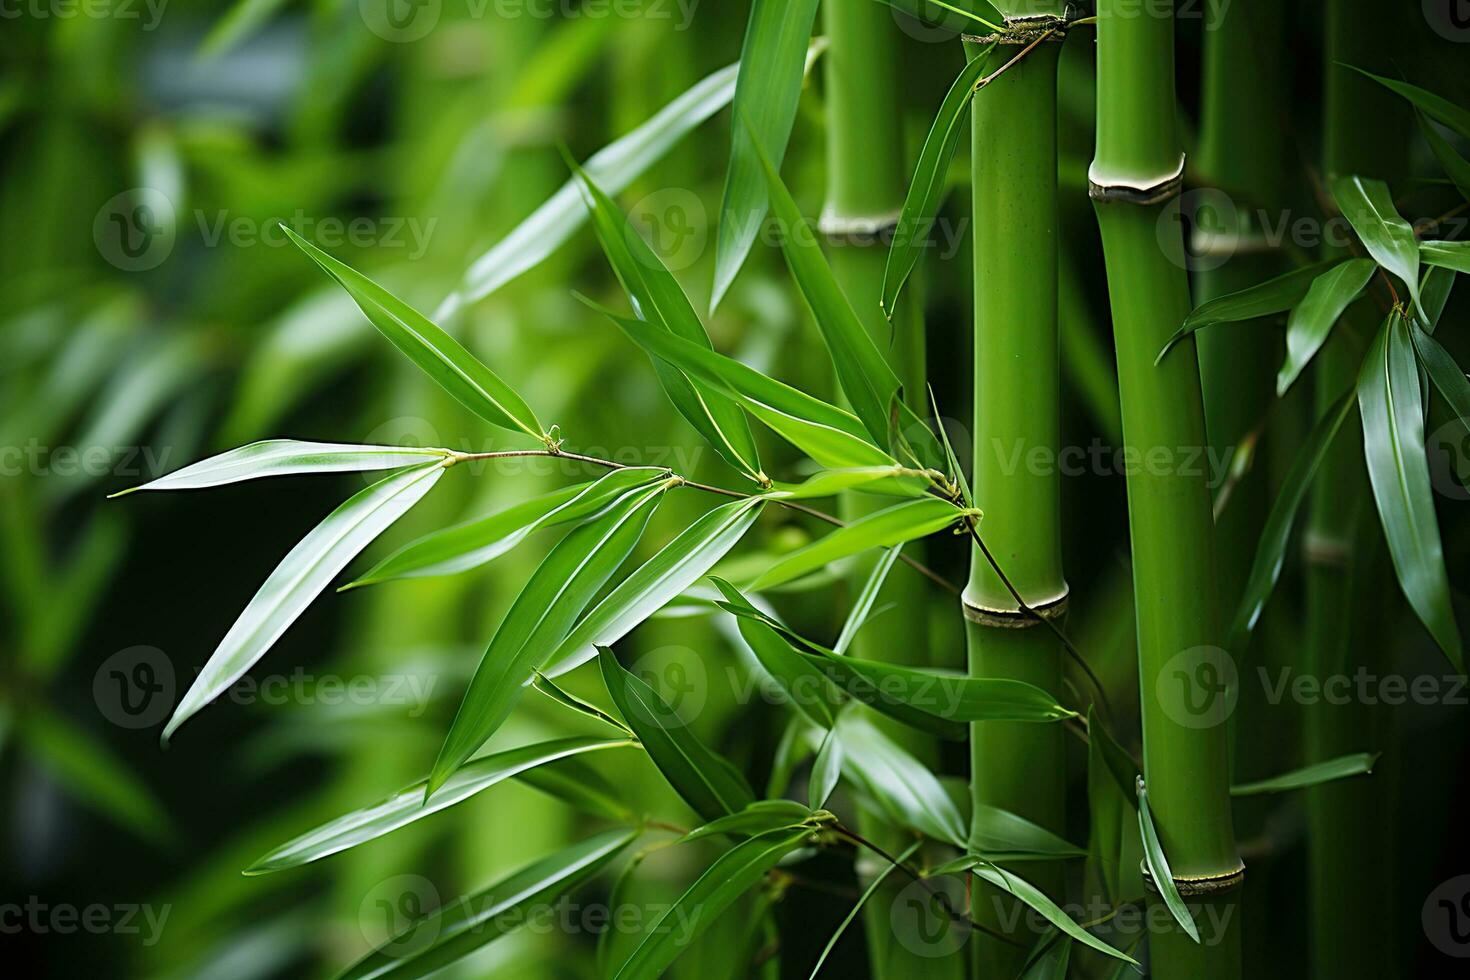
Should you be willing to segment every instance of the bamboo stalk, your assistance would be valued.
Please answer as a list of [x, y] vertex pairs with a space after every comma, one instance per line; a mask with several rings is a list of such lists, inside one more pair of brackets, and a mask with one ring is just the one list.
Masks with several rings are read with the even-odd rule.
[[[918, 302], [907, 303], [890, 327], [879, 306], [888, 240], [902, 204], [906, 181], [902, 108], [899, 96], [897, 37], [890, 14], [880, 3], [829, 0], [823, 4], [823, 28], [830, 44], [823, 61], [827, 112], [827, 195], [820, 222], [835, 275], [861, 321], [887, 353], [910, 406], [922, 416], [928, 415], [924, 328]], [[851, 653], [859, 657], [926, 666], [929, 652], [927, 583], [904, 570], [890, 573], [878, 602], [894, 608], [867, 624], [854, 640]], [[963, 962], [959, 957], [927, 958], [895, 941], [890, 915], [906, 884], [899, 875], [890, 875], [863, 911], [872, 976], [880, 980], [899, 980], [922, 973], [940, 978], [961, 977]], [[935, 740], [899, 723], [880, 722], [888, 734], [931, 767], [939, 762]], [[860, 833], [895, 852], [907, 844], [905, 833], [873, 815], [860, 817]], [[881, 506], [881, 501], [850, 493], [840, 500], [841, 516], [851, 521]], [[877, 561], [876, 556], [855, 563], [849, 583], [855, 594]], [[882, 870], [882, 865], [859, 870], [866, 881]]]
[[1166, 980], [1204, 980], [1240, 976], [1237, 900], [1243, 871], [1234, 839], [1230, 804], [1227, 725], [1193, 725], [1180, 704], [1166, 700], [1168, 676], [1218, 644], [1212, 503], [1203, 473], [1178, 464], [1182, 456], [1205, 445], [1206, 431], [1195, 345], [1181, 345], [1156, 366], [1155, 357], [1191, 308], [1180, 240], [1158, 234], [1173, 221], [1184, 164], [1175, 122], [1173, 17], [1156, 16], [1122, 0], [1102, 0], [1098, 7], [1098, 117], [1096, 153], [1089, 177], [1104, 247], [1116, 344], [1125, 446], [1140, 459], [1166, 459], [1174, 462], [1135, 468], [1127, 480], [1138, 633], [1145, 775], [1157, 830], [1174, 877], [1198, 921], [1208, 922], [1210, 943], [1198, 945], [1164, 916], [1151, 916], [1150, 956], [1154, 974]]
[[[1379, 774], [1373, 783], [1348, 781], [1314, 788], [1307, 794], [1309, 879], [1311, 886], [1311, 961], [1314, 976], [1340, 978], [1398, 976], [1393, 930], [1382, 925], [1393, 920], [1391, 808]], [[1318, 677], [1347, 674], [1370, 662], [1383, 670], [1381, 649], [1372, 637], [1386, 583], [1376, 519], [1365, 474], [1361, 439], [1337, 439], [1313, 484], [1309, 522], [1305, 535], [1307, 636], [1306, 669]], [[1385, 12], [1366, 0], [1343, 0], [1326, 8], [1325, 102], [1323, 167], [1326, 177], [1350, 173], [1390, 179], [1406, 167], [1407, 123], [1400, 100], [1338, 63], [1379, 71], [1395, 71], [1373, 21]], [[1371, 745], [1380, 750], [1384, 720], [1365, 703], [1309, 707], [1306, 717], [1306, 748], [1309, 758], [1318, 759]], [[1315, 396], [1319, 414], [1353, 383], [1378, 313], [1365, 300], [1348, 314], [1364, 316], [1358, 331], [1336, 330], [1317, 358]]]
[[[1059, 474], [1055, 466], [1027, 466], [1033, 451], [1055, 456], [1059, 449], [1058, 285], [1056, 91], [1061, 33], [1053, 33], [987, 86], [972, 104], [972, 183], [974, 235], [974, 497], [985, 508], [985, 542], [1027, 604], [1054, 618], [1065, 611], [1067, 587], [1062, 571]], [[974, 804], [1005, 808], [1060, 834], [1065, 831], [1065, 733], [1061, 726], [990, 722], [971, 725], [971, 793]], [[1022, 680], [1054, 692], [1062, 689], [1063, 649], [1053, 633], [1023, 611], [977, 547], [964, 597], [969, 674]], [[974, 941], [974, 972], [981, 977], [1018, 975], [1034, 938], [1019, 934], [1015, 945], [977, 936]], [[975, 897], [976, 919], [1000, 930], [1002, 922], [1024, 922], [999, 890], [981, 884]], [[1027, 865], [1026, 877], [1058, 901], [1064, 900], [1062, 867]], [[1000, 43], [992, 60], [998, 65], [1035, 40], [1035, 36]], [[981, 56], [981, 44], [967, 39], [969, 56]]]

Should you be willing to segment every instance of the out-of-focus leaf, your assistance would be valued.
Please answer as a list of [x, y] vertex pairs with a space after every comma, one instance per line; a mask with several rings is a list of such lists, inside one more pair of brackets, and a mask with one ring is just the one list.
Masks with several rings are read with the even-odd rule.
[[1381, 84], [1409, 101], [1417, 108], [1466, 138], [1470, 140], [1470, 111], [1440, 96], [1407, 82], [1386, 78], [1352, 66], [1346, 66]]
[[1042, 938], [1018, 980], [1065, 980], [1070, 960], [1072, 939], [1052, 933]]
[[[593, 218], [593, 225], [604, 251], [642, 319], [664, 327], [684, 339], [712, 350], [712, 345], [700, 319], [679, 284], [618, 207], [579, 168], [578, 172]], [[663, 388], [680, 413], [730, 465], [758, 483], [763, 481], [758, 450], [743, 410], [721, 394], [714, 394], [669, 363], [656, 358], [653, 362]]]
[[774, 483], [764, 495], [772, 499], [798, 500], [828, 497], [850, 490], [862, 490], [908, 496], [920, 496], [925, 492], [926, 480], [913, 475], [913, 471], [897, 465], [820, 470], [799, 484]]
[[639, 944], [613, 974], [613, 980], [652, 980], [663, 975], [667, 969], [713, 921], [745, 893], [756, 886], [771, 869], [806, 840], [811, 830], [805, 828], [798, 830], [778, 830], [743, 841], [723, 854], [693, 883], [652, 926]]
[[809, 975], [809, 980], [815, 980], [828, 957], [842, 936], [868, 901], [893, 871], [912, 856], [923, 843], [915, 840], [879, 873], [875, 875], [828, 941]]
[[531, 920], [556, 900], [587, 881], [603, 869], [637, 837], [637, 830], [608, 830], [541, 859], [475, 893], [448, 904], [415, 921], [338, 976], [338, 980], [379, 980], [415, 980], [435, 973]]
[[824, 806], [839, 782], [843, 763], [843, 749], [834, 729], [827, 732], [813, 764], [808, 783], [808, 798], [809, 806], [815, 809]]
[[604, 311], [639, 347], [723, 391], [746, 407], [752, 414], [822, 466], [833, 468], [856, 468], [895, 465], [895, 460], [868, 440], [860, 421], [852, 414], [766, 376], [736, 360], [691, 343], [641, 321]]
[[555, 677], [596, 657], [596, 648], [614, 643], [705, 576], [713, 566], [739, 542], [758, 517], [763, 501], [755, 497], [732, 501], [711, 510], [677, 536], [620, 583], [577, 624], [548, 659], [546, 673]]
[[714, 286], [710, 306], [714, 309], [734, 281], [767, 213], [768, 197], [759, 159], [762, 149], [778, 166], [783, 157], [795, 118], [803, 81], [803, 66], [815, 19], [817, 0], [753, 0], [747, 26], [733, 102], [735, 119], [716, 242]]
[[532, 768], [583, 753], [633, 745], [630, 740], [587, 737], [570, 737], [522, 747], [474, 759], [455, 772], [444, 787], [425, 802], [425, 780], [417, 781], [379, 803], [338, 817], [281, 845], [254, 862], [244, 873], [249, 875], [264, 874], [303, 865], [375, 839], [446, 808]]
[[956, 524], [967, 513], [946, 501], [931, 496], [901, 503], [867, 515], [785, 556], [767, 569], [750, 584], [754, 590], [769, 589], [791, 581], [841, 559], [875, 548], [887, 548], [935, 533]]
[[1396, 313], [1390, 315], [1370, 347], [1357, 381], [1357, 397], [1363, 423], [1365, 456], [1376, 503], [1400, 585], [1414, 610], [1456, 669], [1464, 671], [1460, 632], [1454, 617], [1425, 449], [1423, 395], [1408, 322]]
[[1283, 396], [1325, 341], [1333, 327], [1346, 309], [1360, 295], [1376, 270], [1376, 265], [1371, 259], [1351, 259], [1339, 264], [1315, 279], [1303, 300], [1291, 313], [1288, 319], [1286, 360], [1278, 374], [1276, 389], [1278, 396]]
[[1426, 241], [1421, 244], [1419, 250], [1420, 255], [1426, 264], [1464, 273], [1470, 273], [1470, 242]]
[[[1100, 887], [1105, 900], [1116, 904], [1126, 893], [1120, 877], [1127, 869], [1125, 865], [1126, 842], [1136, 838], [1129, 827], [1128, 811], [1137, 805], [1133, 790], [1137, 773], [1130, 760], [1120, 775], [1105, 755], [1112, 740], [1104, 731], [1094, 709], [1090, 709], [1088, 715], [1089, 740], [1088, 746], [1087, 795], [1089, 814], [1089, 858], [1086, 874], [1087, 883]], [[1115, 753], [1122, 753], [1121, 747], [1113, 746]]]
[[1154, 362], [1158, 364], [1181, 339], [1201, 329], [1218, 323], [1250, 320], [1287, 311], [1303, 300], [1318, 277], [1335, 263], [1323, 262], [1290, 272], [1257, 285], [1203, 303], [1189, 314], [1182, 325], [1168, 340]]
[[1415, 117], [1420, 130], [1442, 168], [1466, 199], [1470, 202], [1470, 163], [1438, 131], [1422, 112], [1418, 112]]
[[1355, 404], [1354, 396], [1349, 391], [1319, 418], [1283, 482], [1262, 531], [1245, 589], [1230, 629], [1227, 647], [1238, 656], [1244, 652], [1245, 641], [1254, 627], [1279, 578], [1295, 518], [1318, 468]]
[[1413, 228], [1395, 209], [1390, 191], [1384, 181], [1352, 176], [1333, 178], [1330, 187], [1335, 201], [1375, 261], [1405, 283], [1416, 305], [1420, 305], [1419, 290], [1419, 247]]
[[573, 623], [631, 553], [667, 487], [662, 483], [628, 490], [598, 518], [573, 530], [550, 552], [520, 592], [485, 651], [431, 771], [428, 788], [431, 795], [496, 732], [511, 713], [530, 681], [572, 628]]
[[454, 338], [417, 311], [368, 278], [281, 225], [286, 234], [329, 275], [345, 288], [377, 329], [405, 355], [464, 406], [484, 420], [549, 444], [552, 440], [522, 397]]
[[202, 58], [214, 58], [230, 50], [258, 31], [284, 4], [287, 0], [236, 0], [229, 10], [219, 18], [201, 43], [199, 53]]
[[883, 554], [875, 563], [856, 598], [833, 649], [835, 653], [844, 654], [861, 628], [868, 620], [888, 574], [900, 556], [902, 546], [898, 545], [885, 550]]
[[811, 723], [805, 716], [793, 715], [784, 730], [774, 755], [765, 793], [766, 797], [777, 797], [787, 793], [796, 770], [813, 752], [813, 741], [809, 736], [813, 731]]
[[756, 836], [776, 830], [789, 830], [799, 826], [811, 819], [815, 810], [795, 801], [783, 799], [756, 800], [736, 813], [726, 815], [709, 822], [691, 831], [679, 839], [679, 843], [685, 843], [717, 835]]
[[942, 785], [924, 765], [901, 748], [863, 717], [848, 709], [839, 718], [835, 729], [844, 749], [844, 770], [891, 818], [928, 836], [964, 849], [968, 835], [963, 819]]
[[630, 823], [635, 820], [635, 813], [622, 798], [617, 789], [592, 766], [573, 756], [538, 766], [518, 773], [515, 778], [590, 815], [614, 821]]
[[440, 463], [434, 462], [401, 470], [362, 490], [332, 512], [292, 549], [258, 590], [195, 679], [164, 729], [163, 737], [166, 741], [182, 723], [227, 689], [262, 656], [343, 568], [367, 545], [429, 492], [446, 470]]
[[605, 683], [624, 720], [637, 734], [650, 758], [678, 794], [698, 813], [708, 821], [739, 811], [755, 801], [754, 794], [742, 775], [727, 761], [712, 751], [687, 728], [683, 719], [644, 681], [622, 667], [610, 650], [604, 647], [601, 651], [600, 664]]
[[628, 492], [667, 475], [667, 470], [640, 467], [612, 471], [595, 481], [552, 491], [471, 522], [437, 530], [404, 546], [358, 578], [340, 588], [339, 592], [392, 579], [453, 574], [479, 567], [509, 551], [536, 530], [590, 518]]
[[976, 34], [1002, 31], [1005, 27], [1005, 18], [993, 5], [983, 0], [878, 0], [876, 1], [919, 20], [957, 32]]
[[1232, 786], [1231, 795], [1236, 797], [1276, 793], [1311, 787], [1332, 781], [1358, 775], [1370, 774], [1381, 753], [1355, 753], [1299, 768], [1275, 777]]
[[833, 361], [839, 385], [874, 441], [881, 447], [889, 447], [889, 407], [900, 395], [900, 381], [852, 308], [826, 260], [814, 229], [809, 225], [781, 179], [777, 168], [751, 135], [774, 215], [781, 228], [780, 245], [788, 266], [799, 287]]
[[1138, 821], [1144, 846], [1145, 859], [1150, 876], [1174, 919], [1197, 944], [1201, 941], [1196, 924], [1179, 893], [1152, 819], [1146, 787], [1141, 775], [1137, 780]]
[[899, 294], [927, 246], [929, 233], [936, 219], [944, 196], [947, 174], [961, 135], [969, 106], [994, 48], [993, 43], [985, 52], [968, 61], [949, 89], [940, 106], [923, 145], [888, 252], [881, 292], [881, 305], [886, 317], [892, 318]]
[[449, 458], [444, 449], [322, 443], [276, 439], [249, 444], [184, 467], [152, 481], [111, 495], [118, 497], [141, 490], [177, 490], [206, 488], [264, 477], [309, 473], [350, 472], [401, 468]]

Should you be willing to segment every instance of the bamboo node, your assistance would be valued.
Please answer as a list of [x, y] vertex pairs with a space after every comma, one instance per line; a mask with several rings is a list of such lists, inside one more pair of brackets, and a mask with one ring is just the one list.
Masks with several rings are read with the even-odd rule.
[[[1172, 876], [1176, 889], [1181, 897], [1214, 895], [1230, 891], [1242, 886], [1245, 875], [1245, 865], [1241, 861], [1235, 869], [1217, 874], [1190, 876]], [[1158, 895], [1157, 885], [1147, 867], [1146, 862], [1141, 862], [1142, 877], [1146, 888]]]
[[843, 215], [829, 208], [823, 211], [818, 220], [818, 232], [832, 245], [862, 245], [885, 244], [891, 242], [899, 224], [901, 210], [897, 209], [881, 215]]
[[1024, 46], [1040, 40], [1059, 42], [1063, 40], [1070, 22], [1067, 18], [1050, 14], [1040, 14], [1005, 18], [1004, 30], [984, 35], [962, 34], [962, 41], [974, 44], [998, 44]]
[[1006, 629], [1027, 629], [1041, 624], [1043, 620], [1058, 620], [1067, 613], [1070, 591], [1063, 592], [1060, 596], [1043, 603], [1030, 605], [1030, 611], [1019, 609], [997, 609], [978, 604], [963, 596], [961, 600], [964, 616], [968, 621], [987, 627]]
[[1310, 565], [1340, 568], [1344, 568], [1350, 565], [1352, 556], [1352, 547], [1349, 541], [1315, 532], [1309, 531], [1304, 534], [1302, 545], [1303, 559]]
[[1152, 205], [1161, 204], [1176, 198], [1181, 193], [1185, 169], [1185, 155], [1181, 153], [1177, 168], [1172, 172], [1147, 182], [1122, 176], [1114, 177], [1104, 177], [1099, 170], [1095, 160], [1089, 171], [1089, 197], [1097, 201], [1106, 203], [1113, 202], [1140, 205]]

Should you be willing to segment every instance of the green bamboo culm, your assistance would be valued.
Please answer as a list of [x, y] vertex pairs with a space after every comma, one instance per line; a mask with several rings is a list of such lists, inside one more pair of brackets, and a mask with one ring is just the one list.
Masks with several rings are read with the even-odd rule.
[[[881, 311], [880, 297], [887, 252], [887, 240], [902, 205], [908, 177], [904, 151], [903, 113], [898, 72], [898, 34], [888, 8], [868, 1], [827, 0], [822, 6], [823, 31], [829, 42], [823, 61], [826, 118], [827, 189], [820, 224], [835, 277], [861, 321], [888, 356], [910, 406], [923, 417], [928, 415], [924, 330], [919, 302], [905, 303], [890, 325]], [[924, 581], [904, 567], [890, 572], [877, 603], [893, 607], [865, 625], [853, 640], [853, 656], [929, 667], [928, 595]], [[906, 883], [900, 875], [890, 875], [863, 909], [872, 975], [878, 980], [895, 980], [923, 974], [946, 980], [962, 977], [961, 957], [926, 958], [896, 940], [890, 917]], [[903, 724], [878, 720], [888, 734], [925, 763], [935, 767], [939, 761], [936, 740]], [[859, 831], [882, 846], [901, 850], [912, 838], [873, 814], [863, 817]], [[840, 500], [841, 516], [851, 521], [884, 505], [881, 499], [849, 493]], [[879, 557], [871, 555], [853, 563], [849, 590], [854, 596], [870, 575]], [[859, 868], [864, 882], [883, 871], [881, 863]]]
[[[1346, 781], [1312, 788], [1307, 794], [1308, 854], [1312, 926], [1311, 961], [1313, 977], [1390, 978], [1400, 975], [1393, 930], [1383, 925], [1394, 920], [1392, 807], [1383, 780], [1391, 778], [1393, 754], [1390, 750], [1373, 781]], [[1306, 670], [1319, 677], [1350, 676], [1360, 667], [1386, 672], [1382, 596], [1393, 592], [1365, 469], [1362, 440], [1355, 432], [1344, 432], [1332, 447], [1314, 481], [1304, 545], [1306, 572]], [[1368, 0], [1343, 0], [1325, 7], [1323, 178], [1353, 174], [1392, 181], [1406, 171], [1410, 125], [1401, 100], [1345, 65], [1391, 75], [1399, 70], [1383, 39], [1395, 32], [1383, 22], [1390, 11]], [[1361, 702], [1339, 705], [1311, 705], [1305, 712], [1307, 758], [1321, 759], [1371, 746], [1376, 750], [1389, 750], [1387, 714]], [[1352, 307], [1316, 358], [1314, 393], [1318, 413], [1355, 384], [1366, 345], [1383, 313], [1369, 297]], [[1327, 245], [1324, 257], [1347, 257], [1345, 248]]]
[[[972, 186], [974, 241], [974, 498], [986, 513], [980, 530], [988, 548], [1028, 607], [1052, 618], [1064, 613], [1068, 590], [1062, 567], [1059, 476], [1055, 465], [1031, 466], [1036, 453], [1055, 459], [1059, 441], [1057, 165], [1057, 69], [1062, 37], [1057, 20], [1043, 40], [1047, 28], [1015, 32], [990, 49], [988, 39], [966, 39], [970, 58], [992, 49], [987, 73], [994, 73], [1024, 50], [1024, 56], [994, 77], [972, 103]], [[1065, 831], [1065, 731], [1058, 725], [988, 722], [971, 725], [971, 793], [974, 805], [1004, 808], [1062, 835]], [[963, 599], [970, 675], [1018, 679], [1055, 693], [1062, 689], [1063, 650], [1054, 633], [1024, 610], [977, 547]], [[1018, 976], [1033, 942], [1011, 899], [989, 885], [977, 884], [973, 902], [977, 921], [998, 931], [1008, 922], [1018, 931], [1013, 945], [978, 932], [972, 939], [976, 977]], [[1065, 899], [1062, 867], [1029, 863], [1019, 871], [1058, 902]]]
[[1244, 875], [1233, 832], [1229, 787], [1228, 702], [1219, 682], [1230, 661], [1222, 649], [1216, 598], [1212, 501], [1202, 470], [1179, 465], [1207, 443], [1196, 347], [1182, 343], [1157, 365], [1155, 358], [1191, 308], [1177, 213], [1184, 158], [1176, 129], [1174, 22], [1123, 0], [1102, 0], [1098, 6], [1098, 112], [1096, 153], [1089, 177], [1104, 249], [1116, 346], [1125, 445], [1134, 458], [1155, 460], [1128, 472], [1127, 490], [1136, 603], [1145, 776], [1154, 819], [1174, 880], [1200, 927], [1200, 944], [1158, 913], [1159, 896], [1151, 894], [1150, 953], [1153, 974], [1165, 980], [1224, 980], [1241, 976], [1238, 902]]

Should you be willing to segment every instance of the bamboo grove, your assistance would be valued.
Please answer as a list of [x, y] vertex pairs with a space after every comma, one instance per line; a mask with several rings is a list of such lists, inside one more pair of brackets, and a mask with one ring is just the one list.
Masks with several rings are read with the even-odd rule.
[[[319, 604], [384, 602], [359, 635], [380, 638], [377, 668], [473, 623], [472, 645], [436, 662], [445, 704], [355, 758], [356, 776], [225, 855], [247, 883], [325, 881], [348, 910], [396, 863], [318, 879], [394, 840], [418, 840], [518, 786], [535, 799], [483, 808], [465, 836], [494, 838], [497, 869], [401, 917], [374, 941], [330, 945], [317, 963], [342, 978], [513, 975], [494, 958], [546, 910], [572, 900], [657, 910], [629, 928], [558, 937], [553, 976], [1088, 978], [1388, 977], [1417, 975], [1459, 941], [1454, 907], [1401, 884], [1417, 818], [1412, 725], [1368, 698], [1282, 710], [1265, 677], [1405, 670], [1464, 678], [1455, 562], [1466, 553], [1460, 478], [1470, 398], [1453, 288], [1470, 269], [1470, 107], [1435, 79], [1470, 77], [1470, 30], [1404, 25], [1419, 12], [1345, 0], [1298, 13], [1275, 1], [753, 0], [717, 15], [743, 33], [738, 61], [665, 93], [647, 75], [668, 39], [653, 33], [622, 67], [642, 89], [605, 146], [561, 148], [555, 165], [518, 173], [536, 200], [496, 202], [522, 218], [486, 239], [465, 207], [455, 260], [375, 269], [288, 222], [279, 267], [325, 288], [298, 316], [373, 327], [352, 357], [394, 356], [406, 374], [369, 409], [415, 404], [448, 439], [269, 436], [288, 409], [229, 414], [188, 463], [113, 493], [105, 513], [211, 498], [176, 494], [289, 475], [352, 488], [278, 559], [209, 654], [190, 660], [158, 734], [174, 759], [232, 710], [232, 690], [280, 659]], [[1088, 499], [1059, 463], [1092, 431], [1118, 443], [1112, 500]], [[205, 45], [223, 53], [261, 31], [282, 4], [244, 2], [220, 20]], [[657, 459], [605, 449], [663, 437], [616, 430], [620, 391], [683, 452]], [[717, 141], [717, 208], [687, 207], [688, 148]], [[615, 22], [579, 41], [528, 35], [518, 47], [557, 46], [540, 79], [616, 41]], [[628, 202], [656, 199], [708, 248], [687, 260]], [[536, 311], [577, 325], [551, 340], [526, 334], [526, 283], [555, 296]], [[771, 703], [688, 712], [737, 674]], [[1339, 233], [1284, 243], [1270, 216], [1296, 213]], [[15, 702], [17, 739], [45, 746], [43, 710]], [[645, 669], [658, 641], [695, 651], [676, 674]], [[318, 375], [275, 360], [257, 381], [314, 387]], [[478, 94], [444, 115], [457, 140], [477, 126]], [[7, 402], [23, 427], [49, 399], [44, 386]], [[496, 616], [461, 583], [493, 574]], [[235, 503], [269, 497], [268, 481], [219, 492]], [[558, 378], [581, 370], [589, 390], [567, 397]], [[789, 303], [789, 329], [760, 321]], [[1298, 94], [1306, 65], [1321, 96]], [[936, 255], [958, 226], [964, 247]], [[420, 842], [405, 861], [437, 861]]]

